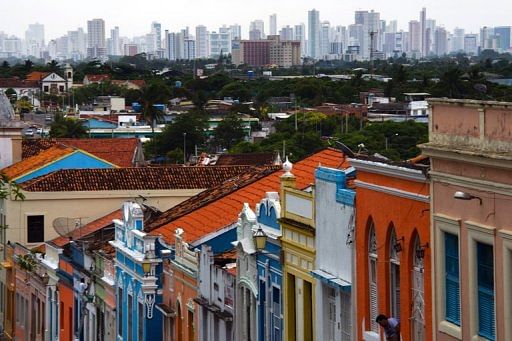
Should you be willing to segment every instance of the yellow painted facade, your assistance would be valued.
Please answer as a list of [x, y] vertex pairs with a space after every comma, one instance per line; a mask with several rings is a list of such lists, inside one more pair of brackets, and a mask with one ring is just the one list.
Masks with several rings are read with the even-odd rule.
[[311, 274], [315, 264], [315, 221], [314, 186], [306, 190], [299, 190], [295, 188], [295, 178], [292, 174], [284, 175], [281, 179], [281, 196], [282, 216], [280, 220], [282, 231], [281, 239], [283, 255], [284, 310], [284, 340], [306, 341], [315, 340], [315, 289], [316, 281]]

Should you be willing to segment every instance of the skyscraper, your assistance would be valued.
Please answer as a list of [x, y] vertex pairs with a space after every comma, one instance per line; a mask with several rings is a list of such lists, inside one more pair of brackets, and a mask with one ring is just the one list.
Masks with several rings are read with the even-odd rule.
[[[250, 39], [254, 40], [259, 39], [265, 39], [264, 24], [265, 23], [261, 20], [255, 20], [250, 23], [249, 33]], [[258, 33], [256, 32], [259, 32], [259, 38], [256, 37], [258, 37]]]
[[25, 37], [27, 49], [27, 54], [33, 56], [40, 57], [41, 52], [45, 45], [44, 28], [44, 24], [35, 23], [37, 24], [30, 24], [26, 32], [25, 33]]
[[110, 39], [108, 49], [108, 54], [116, 56], [121, 55], [121, 49], [119, 33], [119, 27], [117, 26], [113, 29], [111, 29], [110, 34]]
[[94, 19], [87, 22], [87, 57], [92, 58], [103, 58], [106, 56], [105, 35], [105, 23], [103, 19]]
[[276, 35], [277, 33], [277, 14], [273, 13], [275, 14], [270, 15], [269, 20], [269, 27], [270, 35]]
[[300, 41], [301, 45], [301, 58], [307, 55], [306, 33], [305, 25], [306, 24], [302, 23], [294, 26], [294, 40]]
[[[370, 47], [375, 51], [381, 44], [378, 40], [380, 36], [380, 13], [372, 11], [368, 12], [369, 11], [355, 11], [355, 25], [362, 25], [363, 36], [359, 38], [360, 48], [360, 53], [362, 57], [366, 59], [370, 57]], [[370, 45], [371, 35], [372, 31], [375, 38], [372, 47]]]
[[434, 54], [438, 56], [442, 56], [446, 54], [448, 52], [447, 43], [447, 32], [444, 28], [440, 27], [437, 27], [435, 31], [434, 38]]
[[505, 52], [511, 49], [511, 27], [509, 26], [501, 26], [499, 27], [495, 27], [494, 30], [494, 34], [496, 35], [498, 43], [498, 47], [501, 52]]
[[420, 13], [420, 40], [421, 52], [422, 56], [426, 56], [428, 53], [428, 40], [426, 34], [427, 30], [426, 13], [426, 8], [422, 8], [421, 12]]
[[232, 24], [234, 25], [230, 25], [229, 30], [230, 28], [231, 35], [231, 39], [233, 40], [238, 39], [239, 41], [242, 37], [241, 30], [241, 26], [238, 24]]
[[294, 33], [293, 28], [288, 25], [281, 29], [279, 33], [280, 39], [281, 40], [285, 41], [290, 40], [294, 40]]
[[315, 59], [320, 59], [321, 55], [320, 46], [320, 22], [319, 11], [313, 9], [308, 12], [308, 55]]
[[201, 25], [197, 26], [196, 27], [196, 41], [195, 45], [196, 51], [196, 58], [207, 58], [208, 56], [208, 32], [206, 27]]
[[421, 26], [420, 22], [416, 20], [413, 20], [409, 22], [409, 46], [408, 53], [414, 58], [418, 58], [421, 54]]
[[331, 29], [329, 21], [325, 21], [321, 23], [320, 42], [320, 55], [322, 59], [327, 59], [326, 57], [330, 52], [330, 48], [331, 36], [330, 38], [331, 33]]
[[[162, 48], [161, 41], [162, 41], [161, 34], [161, 24], [157, 22], [152, 22], [151, 25], [151, 34], [155, 35], [154, 36], [155, 42], [154, 40], [155, 51], [157, 50], [159, 50]], [[154, 51], [150, 51], [153, 52], [154, 52]]]

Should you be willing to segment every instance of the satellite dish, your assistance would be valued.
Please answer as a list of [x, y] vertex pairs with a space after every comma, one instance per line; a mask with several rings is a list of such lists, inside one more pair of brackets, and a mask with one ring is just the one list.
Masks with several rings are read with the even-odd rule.
[[60, 236], [65, 237], [70, 237], [72, 234], [72, 232], [82, 227], [82, 218], [57, 217], [59, 218], [54, 219], [54, 220], [52, 224], [54, 229]]

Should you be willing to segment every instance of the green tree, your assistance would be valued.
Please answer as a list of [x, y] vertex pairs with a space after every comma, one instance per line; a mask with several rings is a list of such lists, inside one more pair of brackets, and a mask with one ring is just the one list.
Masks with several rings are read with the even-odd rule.
[[179, 115], [172, 123], [167, 125], [163, 130], [161, 134], [156, 135], [152, 140], [145, 144], [145, 150], [146, 154], [155, 157], [159, 155], [167, 155], [168, 152], [176, 149], [185, 147], [187, 156], [190, 150], [194, 150], [195, 146], [201, 147], [205, 143], [206, 139], [205, 131], [207, 126], [207, 117], [203, 112], [197, 111], [191, 111], [191, 112]]
[[214, 130], [214, 138], [219, 147], [223, 147], [229, 149], [234, 145], [243, 140], [245, 134], [243, 129], [242, 120], [235, 114], [229, 114], [222, 120]]
[[170, 96], [170, 91], [168, 87], [162, 82], [152, 82], [142, 88], [139, 100], [140, 100], [142, 107], [142, 115], [145, 121], [150, 124], [152, 131], [152, 136], [154, 136], [154, 128], [157, 123], [163, 116], [164, 112], [155, 106], [158, 104], [162, 104], [166, 106]]
[[87, 137], [88, 130], [81, 121], [74, 119], [64, 117], [62, 113], [57, 113], [53, 122], [50, 127], [50, 136], [53, 138], [76, 138]]

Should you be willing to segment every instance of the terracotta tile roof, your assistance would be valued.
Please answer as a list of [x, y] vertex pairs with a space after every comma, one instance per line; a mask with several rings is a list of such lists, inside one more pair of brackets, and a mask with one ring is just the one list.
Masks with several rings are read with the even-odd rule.
[[13, 77], [11, 78], [0, 78], [0, 88], [39, 88], [39, 85], [37, 81], [27, 80], [20, 80], [19, 78]]
[[42, 167], [47, 164], [57, 160], [66, 155], [72, 153], [74, 149], [61, 144], [55, 144], [55, 145], [45, 150], [38, 154], [22, 160], [12, 165], [1, 170], [7, 177], [11, 179], [15, 179], [27, 173], [38, 169]]
[[69, 237], [60, 236], [49, 242], [59, 247], [62, 247], [69, 243], [72, 240], [78, 240], [87, 237], [87, 236], [113, 224], [112, 219], [122, 219], [122, 211], [119, 209], [108, 214], [98, 219], [91, 222], [76, 230], [71, 233]]
[[110, 75], [106, 74], [97, 74], [99, 75], [93, 74], [89, 74], [84, 77], [85, 79], [86, 77], [89, 82], [100, 82], [105, 81], [110, 79]]
[[87, 138], [81, 139], [73, 139], [64, 138], [60, 139], [24, 139], [22, 142], [22, 157], [23, 159], [37, 154], [44, 150], [49, 148], [57, 143], [83, 150], [95, 156], [121, 167], [130, 167], [134, 166], [133, 162], [140, 144], [138, 138], [120, 138], [114, 139], [110, 138], [92, 139]]
[[215, 167], [149, 167], [127, 168], [93, 169], [71, 169], [61, 170], [35, 178], [22, 184], [23, 190], [31, 192], [54, 192], [77, 191], [101, 191], [124, 190], [160, 190], [183, 189], [205, 189], [220, 184], [228, 179], [252, 170], [251, 166], [223, 166]]
[[27, 73], [26, 80], [33, 81], [40, 81], [44, 78], [50, 74], [50, 72], [33, 71], [28, 74]]
[[130, 83], [140, 88], [144, 87], [146, 84], [145, 80], [135, 79], [133, 80], [112, 80], [112, 84], [120, 86], [123, 86], [127, 84], [128, 83]]
[[[174, 243], [174, 230], [179, 227], [184, 230], [187, 241], [191, 242], [236, 222], [240, 211], [244, 203], [248, 203], [253, 207], [262, 199], [267, 191], [280, 191], [280, 182], [281, 170], [275, 170], [261, 176], [255, 175], [253, 179], [246, 179], [233, 183], [227, 182], [217, 187], [201, 193], [176, 206], [165, 212], [158, 218], [146, 226], [146, 230], [155, 235], [160, 235], [170, 243]], [[348, 163], [343, 156], [342, 152], [329, 148], [318, 152], [294, 164], [292, 172], [296, 178], [296, 184], [298, 188], [303, 188], [314, 182], [314, 170], [320, 165], [336, 168], [348, 168]]]
[[272, 152], [269, 153], [258, 153], [236, 154], [224, 154], [220, 155], [215, 165], [253, 165], [257, 166], [266, 165], [272, 165], [276, 155]]

